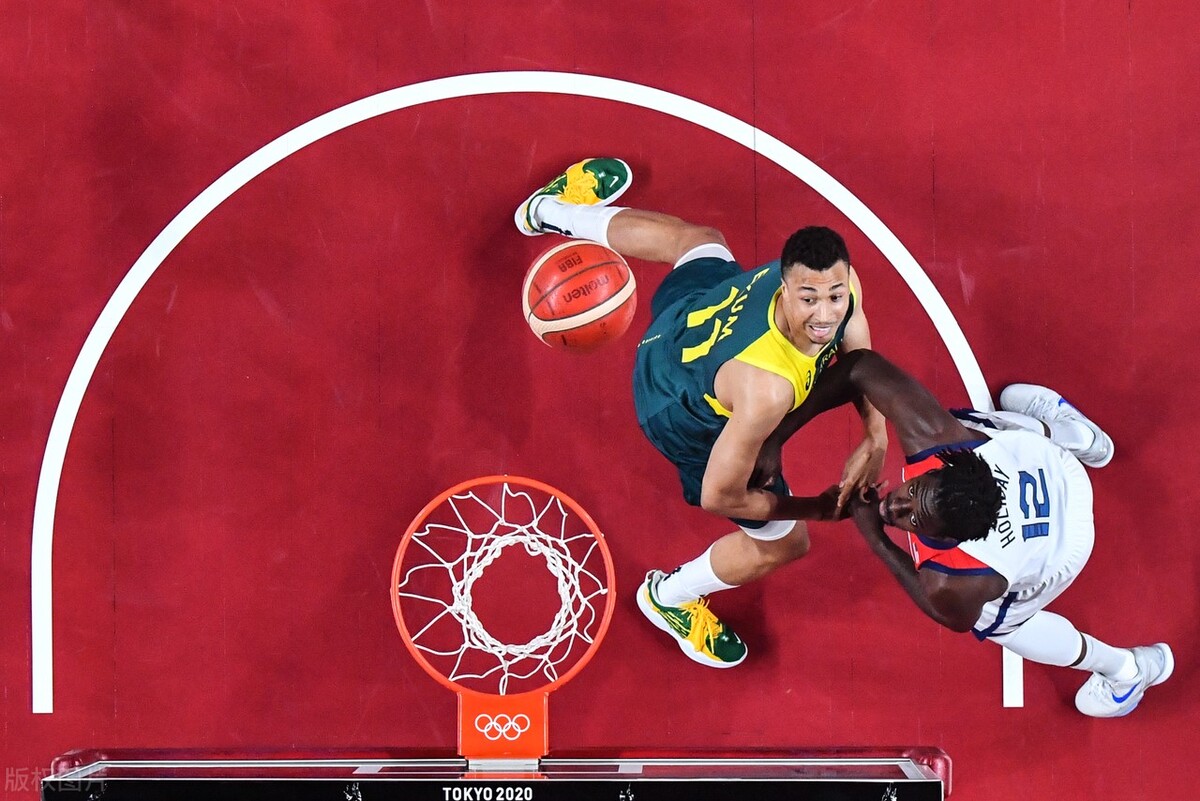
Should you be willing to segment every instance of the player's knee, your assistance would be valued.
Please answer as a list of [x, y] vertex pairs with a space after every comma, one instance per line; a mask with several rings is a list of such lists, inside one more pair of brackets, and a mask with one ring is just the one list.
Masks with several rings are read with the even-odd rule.
[[796, 527], [790, 535], [785, 539], [787, 543], [787, 561], [793, 561], [803, 557], [809, 552], [810, 546], [810, 542], [807, 531], [807, 527], [803, 523], [797, 522]]
[[797, 522], [792, 530], [786, 535], [776, 540], [768, 541], [756, 541], [757, 549], [762, 567], [773, 569], [801, 558], [809, 552], [810, 544], [806, 526], [802, 522]]
[[717, 244], [727, 248], [727, 243], [722, 233], [716, 228], [688, 223], [681, 221], [675, 233], [674, 241], [675, 261], [686, 254], [691, 250], [706, 244]]

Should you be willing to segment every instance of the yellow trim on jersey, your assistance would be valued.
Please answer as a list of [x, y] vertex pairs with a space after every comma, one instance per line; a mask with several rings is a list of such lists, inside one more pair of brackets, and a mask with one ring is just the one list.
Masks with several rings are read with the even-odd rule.
[[703, 397], [713, 411], [719, 416], [727, 418], [731, 418], [733, 413], [726, 409], [720, 401], [715, 397], [706, 393]]
[[691, 311], [687, 317], [687, 328], [697, 327], [712, 318], [712, 316], [733, 302], [739, 291], [737, 287], [731, 287], [729, 296], [719, 304]]
[[[708, 354], [720, 337], [722, 326], [721, 320], [715, 320], [709, 337], [704, 341], [693, 346], [683, 348], [681, 354], [681, 363], [689, 363]], [[719, 304], [692, 311], [687, 315], [687, 327], [690, 329], [704, 324], [720, 311], [734, 302], [738, 294], [738, 289], [732, 286], [729, 296]]]

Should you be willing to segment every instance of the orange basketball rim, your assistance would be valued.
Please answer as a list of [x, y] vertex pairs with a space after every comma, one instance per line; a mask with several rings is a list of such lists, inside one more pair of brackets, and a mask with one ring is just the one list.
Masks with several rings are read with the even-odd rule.
[[[470, 763], [534, 763], [548, 752], [547, 695], [572, 680], [594, 655], [608, 629], [614, 608], [615, 572], [606, 539], [590, 515], [567, 494], [540, 481], [518, 476], [494, 475], [465, 481], [444, 491], [426, 505], [408, 527], [396, 551], [390, 593], [396, 625], [409, 653], [430, 676], [459, 696], [458, 749]], [[534, 602], [525, 591], [539, 564], [545, 564], [559, 607], [544, 632], [505, 638], [492, 633], [498, 617], [527, 613]], [[501, 598], [484, 610], [480, 591], [484, 584], [501, 587]], [[505, 575], [502, 566], [520, 559], [520, 569]], [[501, 575], [500, 581], [483, 578], [488, 573]]]

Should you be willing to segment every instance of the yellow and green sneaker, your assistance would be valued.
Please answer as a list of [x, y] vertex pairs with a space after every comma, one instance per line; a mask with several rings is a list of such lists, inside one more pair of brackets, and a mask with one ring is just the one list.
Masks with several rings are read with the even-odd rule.
[[589, 158], [573, 164], [562, 173], [529, 196], [516, 210], [514, 220], [519, 231], [526, 236], [536, 236], [545, 233], [563, 233], [558, 230], [537, 220], [532, 212], [535, 199], [549, 195], [570, 204], [606, 206], [616, 201], [632, 185], [632, 173], [627, 163], [620, 159], [612, 158]]
[[677, 606], [660, 605], [655, 595], [655, 589], [666, 574], [656, 569], [648, 573], [638, 592], [638, 605], [642, 612], [655, 626], [672, 635], [685, 655], [694, 661], [714, 668], [729, 668], [738, 665], [746, 658], [747, 648], [743, 641], [712, 612], [703, 598]]

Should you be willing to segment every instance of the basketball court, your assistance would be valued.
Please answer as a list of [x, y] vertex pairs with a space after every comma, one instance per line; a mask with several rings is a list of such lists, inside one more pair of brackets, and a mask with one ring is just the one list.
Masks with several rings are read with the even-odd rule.
[[[1189, 528], [1200, 427], [1189, 403], [1196, 387], [1196, 162], [1200, 11], [1185, 3], [979, 6], [816, 3], [568, 5], [249, 4], [15, 4], [0, 24], [0, 343], [0, 492], [3, 527], [3, 798], [33, 799], [54, 768], [46, 797], [150, 798], [177, 779], [170, 793], [248, 792], [449, 798], [512, 795], [639, 798], [756, 797], [1182, 798], [1199, 778], [1187, 741], [1200, 707], [1195, 681], [1198, 548]], [[813, 525], [810, 555], [761, 582], [713, 597], [713, 608], [749, 643], [748, 661], [729, 672], [696, 666], [639, 614], [633, 593], [649, 568], [671, 569], [725, 532], [728, 525], [682, 503], [675, 471], [638, 432], [629, 389], [634, 349], [665, 267], [633, 261], [639, 301], [629, 334], [586, 355], [545, 346], [522, 319], [522, 282], [529, 263], [556, 240], [523, 238], [512, 227], [515, 204], [569, 163], [600, 154], [626, 159], [636, 178], [622, 202], [720, 228], [744, 267], [769, 262], [798, 225], [829, 225], [846, 236], [877, 349], [914, 374], [950, 407], [986, 402], [1017, 380], [1054, 386], [1112, 433], [1117, 458], [1094, 472], [1097, 545], [1083, 576], [1052, 608], [1114, 645], [1170, 642], [1176, 674], [1124, 720], [1084, 719], [1071, 703], [1084, 674], [1003, 660], [999, 648], [937, 627], [914, 607], [848, 523]], [[541, 528], [515, 548], [483, 537], [473, 555], [487, 564], [470, 586], [477, 622], [429, 599], [455, 584], [454, 555], [414, 574], [396, 555], [426, 506], [465, 481], [522, 476], [570, 500], [533, 502], [513, 530], [562, 517], [595, 525]], [[485, 713], [500, 732], [532, 708], [463, 711], [453, 670], [529, 691], [546, 716], [545, 758], [500, 752], [510, 773], [460, 759], [459, 723]], [[784, 451], [793, 490], [813, 494], [834, 482], [861, 433], [853, 411], [837, 410], [803, 429]], [[550, 636], [548, 657], [459, 651], [482, 631], [509, 645]], [[425, 618], [404, 633], [402, 587]], [[884, 474], [896, 480], [902, 462], [894, 438]], [[422, 631], [442, 638], [424, 651], [411, 642]]]

